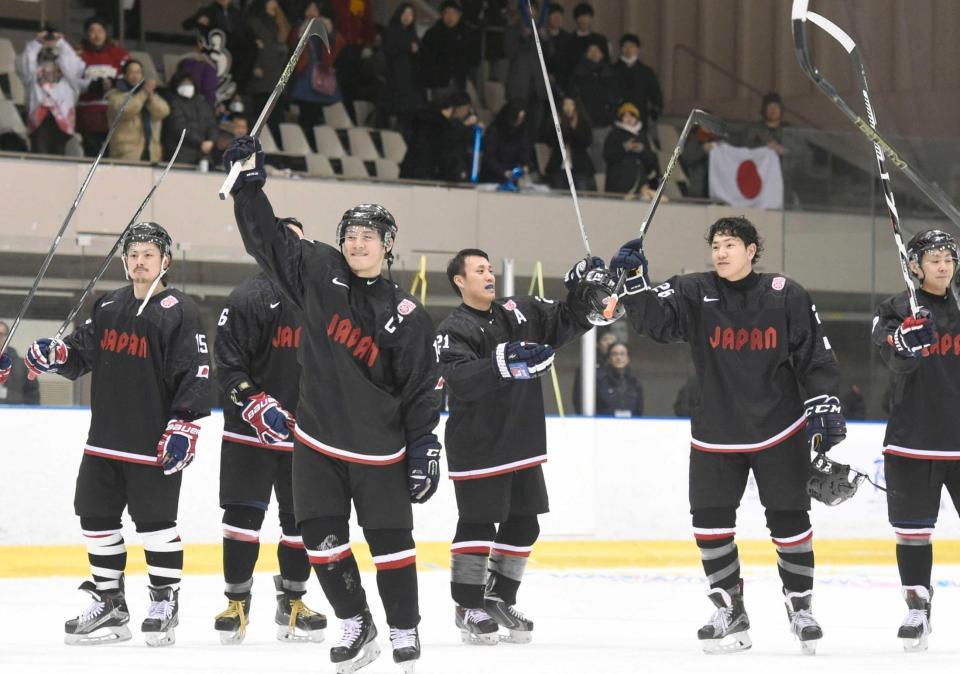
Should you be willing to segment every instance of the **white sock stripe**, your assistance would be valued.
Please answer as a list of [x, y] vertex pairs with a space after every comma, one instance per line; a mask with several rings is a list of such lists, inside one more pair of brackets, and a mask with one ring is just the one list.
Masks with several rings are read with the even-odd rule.
[[693, 533], [703, 535], [714, 535], [723, 534], [734, 535], [736, 530], [733, 528], [703, 528], [693, 527]]
[[159, 567], [157, 566], [147, 565], [147, 571], [149, 575], [166, 578], [170, 578], [181, 579], [183, 575], [182, 569]]
[[179, 535], [176, 527], [175, 527], [153, 532], [144, 532], [140, 534], [146, 548], [148, 542], [157, 541], [164, 542], [164, 543], [173, 541], [179, 537]]
[[514, 546], [502, 543], [494, 542], [493, 545], [493, 551], [502, 550], [517, 552], [527, 553], [532, 551], [533, 546]]
[[775, 544], [781, 545], [799, 541], [804, 539], [812, 535], [812, 527], [807, 530], [799, 534], [788, 537], [771, 537]]
[[307, 551], [308, 557], [313, 561], [323, 561], [329, 559], [338, 557], [348, 552], [351, 552], [351, 546], [349, 542], [345, 544], [334, 548], [322, 550], [313, 550], [308, 548]]
[[123, 554], [127, 553], [125, 545], [122, 541], [119, 544], [103, 546], [88, 544], [87, 547], [88, 554], [98, 556], [109, 556]]
[[144, 548], [145, 552], [152, 553], [172, 553], [183, 552], [184, 548], [182, 541], [173, 541], [175, 542], [163, 543], [153, 543], [149, 545], [145, 545]]
[[451, 550], [454, 550], [466, 548], [474, 548], [478, 547], [493, 548], [493, 541], [482, 541], [478, 540], [476, 541], [464, 541], [456, 542], [451, 544]]
[[226, 524], [222, 524], [223, 534], [225, 538], [236, 538], [230, 534], [239, 534], [243, 536], [255, 538], [259, 540], [259, 530], [247, 529], [242, 528]]
[[105, 536], [111, 534], [120, 534], [122, 530], [120, 528], [115, 530], [103, 530], [99, 531], [93, 530], [81, 530], [82, 535], [89, 537], [98, 537]]
[[382, 564], [388, 562], [401, 560], [416, 556], [416, 549], [409, 549], [404, 551], [371, 557], [374, 564]]
[[119, 569], [114, 569], [102, 567], [92, 566], [90, 567], [92, 575], [105, 578], [118, 579], [123, 575], [124, 571]]
[[936, 529], [932, 527], [928, 528], [909, 529], [905, 528], [894, 527], [894, 532], [898, 535], [904, 536], [915, 535], [933, 535]]
[[86, 540], [87, 545], [101, 545], [103, 546], [110, 545], [123, 540], [123, 536], [119, 530], [118, 531], [108, 532], [84, 532], [83, 535]]
[[302, 536], [289, 536], [281, 533], [280, 540], [299, 544], [303, 544]]

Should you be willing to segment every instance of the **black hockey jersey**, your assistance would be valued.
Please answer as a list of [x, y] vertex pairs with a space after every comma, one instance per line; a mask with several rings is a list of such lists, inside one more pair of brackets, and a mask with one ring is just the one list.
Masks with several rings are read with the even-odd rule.
[[230, 295], [218, 321], [217, 338], [214, 347], [217, 380], [221, 388], [224, 417], [223, 440], [282, 451], [293, 451], [293, 440], [269, 444], [260, 442], [251, 427], [241, 418], [242, 408], [231, 401], [230, 392], [244, 380], [254, 386], [252, 393], [263, 391], [275, 398], [283, 408], [295, 416], [298, 402], [300, 369], [297, 356], [303, 330], [298, 312], [266, 275], [262, 273], [238, 286]]
[[517, 341], [537, 342], [558, 348], [583, 334], [590, 326], [586, 319], [587, 307], [583, 306], [571, 295], [566, 303], [534, 297], [497, 298], [488, 312], [482, 312], [462, 304], [438, 326], [437, 343], [441, 373], [449, 393], [449, 415], [445, 431], [445, 443], [450, 479], [457, 480], [483, 478], [534, 466], [547, 460], [546, 435], [542, 389], [540, 379], [516, 381], [504, 380], [497, 371], [491, 356], [499, 343]]
[[773, 446], [801, 430], [805, 424], [803, 400], [822, 394], [838, 395], [839, 372], [836, 360], [810, 297], [800, 285], [781, 275], [753, 273], [736, 283], [723, 280], [714, 271], [676, 276], [649, 291], [623, 298], [629, 318], [636, 329], [661, 343], [688, 342], [701, 389], [701, 403], [691, 411], [692, 447], [709, 452], [754, 452]]
[[378, 465], [404, 460], [406, 444], [432, 431], [439, 420], [440, 396], [432, 319], [414, 297], [382, 277], [367, 279], [354, 276], [341, 252], [327, 244], [298, 238], [293, 232], [276, 222], [271, 205], [259, 186], [245, 185], [234, 197], [235, 216], [246, 248], [274, 283], [301, 311], [302, 326], [299, 355], [302, 367], [295, 436], [314, 450], [343, 460]]
[[880, 348], [881, 356], [894, 373], [892, 406], [884, 440], [884, 453], [917, 458], [960, 460], [960, 342], [960, 312], [952, 296], [938, 297], [918, 289], [917, 294], [918, 303], [932, 312], [935, 320], [935, 340], [926, 357], [901, 358], [887, 341], [887, 336], [892, 335], [900, 324], [911, 312], [906, 291], [887, 299], [879, 306], [873, 322], [873, 341]]
[[170, 418], [193, 420], [208, 415], [213, 402], [208, 345], [200, 323], [198, 308], [192, 299], [178, 290], [167, 288], [151, 297], [140, 317], [136, 315], [141, 303], [134, 295], [132, 285], [104, 294], [96, 303], [90, 319], [64, 340], [69, 348], [68, 360], [58, 373], [73, 380], [91, 371], [91, 422], [85, 453], [128, 462], [157, 465], [157, 444]]

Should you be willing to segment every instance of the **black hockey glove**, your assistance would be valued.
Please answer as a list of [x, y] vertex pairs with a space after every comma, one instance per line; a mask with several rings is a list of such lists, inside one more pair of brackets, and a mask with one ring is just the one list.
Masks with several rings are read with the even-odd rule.
[[410, 499], [412, 503], [423, 503], [430, 499], [439, 486], [440, 470], [440, 455], [442, 447], [435, 434], [427, 434], [408, 444], [406, 451], [406, 456]]
[[570, 293], [576, 291], [578, 284], [587, 274], [591, 270], [605, 267], [604, 262], [601, 258], [594, 256], [587, 256], [576, 263], [569, 269], [564, 278], [564, 282], [565, 286]]
[[229, 173], [232, 163], [241, 162], [242, 170], [233, 186], [231, 193], [235, 194], [246, 183], [254, 183], [265, 184], [266, 174], [264, 166], [264, 154], [259, 142], [256, 138], [249, 136], [241, 136], [233, 141], [224, 153], [224, 169]]
[[492, 355], [494, 367], [498, 374], [505, 380], [526, 380], [540, 377], [548, 372], [554, 359], [554, 350], [551, 346], [530, 342], [511, 342], [499, 344]]
[[859, 486], [867, 476], [851, 469], [849, 465], [840, 464], [832, 461], [822, 452], [818, 452], [810, 466], [810, 473], [806, 488], [808, 496], [829, 506], [834, 506], [854, 496]]
[[825, 453], [845, 439], [846, 435], [846, 423], [841, 410], [841, 406], [837, 397], [824, 394], [810, 399], [805, 402], [806, 432], [810, 445], [810, 450]]
[[5, 351], [0, 356], [0, 386], [4, 385], [7, 381], [12, 370], [12, 361]]
[[630, 295], [647, 290], [651, 287], [648, 272], [648, 263], [643, 251], [642, 239], [634, 239], [622, 245], [618, 252], [612, 258], [609, 267], [610, 271], [618, 276], [624, 275], [625, 277], [622, 294]]
[[922, 309], [918, 317], [910, 316], [905, 319], [892, 335], [888, 335], [887, 340], [888, 344], [894, 348], [898, 356], [902, 358], [915, 358], [921, 355], [927, 355], [927, 350], [933, 343], [935, 339], [934, 328], [935, 322], [931, 313], [927, 309]]

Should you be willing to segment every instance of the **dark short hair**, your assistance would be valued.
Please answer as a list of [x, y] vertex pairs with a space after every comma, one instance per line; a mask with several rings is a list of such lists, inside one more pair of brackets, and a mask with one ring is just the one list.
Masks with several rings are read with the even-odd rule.
[[611, 352], [615, 347], [619, 346], [623, 346], [627, 350], [627, 354], [629, 357], [629, 347], [627, 343], [618, 339], [611, 344], [608, 348], [605, 356], [609, 359]]
[[627, 42], [632, 42], [639, 48], [641, 44], [639, 37], [635, 34], [631, 33], [626, 33], [621, 36], [619, 43], [621, 47]]
[[146, 75], [145, 74], [144, 69], [142, 62], [136, 59], [131, 58], [126, 60], [123, 64], [122, 69], [122, 75], [125, 77], [127, 74], [129, 66], [135, 64], [141, 67], [142, 74]]
[[764, 249], [763, 241], [759, 235], [756, 228], [749, 220], [742, 216], [733, 216], [718, 219], [709, 229], [706, 238], [708, 245], [713, 243], [715, 236], [720, 235], [735, 237], [741, 239], [746, 247], [752, 244], [756, 245], [756, 252], [752, 262], [755, 264], [760, 258]]
[[574, 8], [573, 15], [575, 19], [583, 15], [594, 16], [594, 11], [592, 7], [589, 3], [585, 2], [581, 2]]
[[557, 14], [555, 13], [564, 14], [565, 12], [564, 7], [560, 3], [556, 2], [550, 2], [549, 5], [548, 14]]
[[108, 32], [108, 24], [106, 20], [99, 16], [95, 16], [87, 19], [83, 22], [83, 30], [85, 34], [93, 24], [98, 24], [105, 29], [104, 30]]
[[485, 251], [474, 248], [467, 248], [459, 251], [449, 262], [447, 266], [447, 276], [451, 286], [458, 296], [462, 297], [462, 293], [454, 281], [455, 276], [463, 276], [465, 273], [465, 261], [467, 257], [474, 256], [481, 257], [489, 261], [489, 257]]

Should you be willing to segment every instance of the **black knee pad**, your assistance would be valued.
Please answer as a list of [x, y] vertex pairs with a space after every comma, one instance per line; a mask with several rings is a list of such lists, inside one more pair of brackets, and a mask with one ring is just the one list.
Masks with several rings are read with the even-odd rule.
[[520, 547], [532, 546], [536, 541], [540, 532], [537, 515], [523, 516], [511, 515], [509, 519], [500, 525], [496, 538], [497, 542]]
[[804, 533], [810, 529], [811, 525], [808, 511], [780, 511], [767, 509], [765, 512], [767, 525], [772, 538], [785, 538]]
[[114, 531], [122, 528], [121, 518], [107, 518], [81, 517], [80, 520], [81, 529], [84, 531]]
[[348, 517], [321, 517], [306, 520], [301, 523], [299, 529], [306, 547], [315, 550], [334, 548], [349, 543], [350, 538]]
[[177, 526], [175, 521], [162, 521], [160, 522], [149, 522], [143, 523], [139, 522], [135, 522], [136, 530], [139, 533], [149, 533], [174, 528]]
[[736, 508], [705, 508], [691, 511], [693, 523], [693, 527], [705, 529], [732, 529], [736, 527]]
[[222, 518], [222, 523], [231, 526], [249, 530], [258, 531], [261, 529], [265, 514], [264, 510], [255, 507], [244, 505], [228, 505], [224, 507], [224, 512]]
[[285, 536], [300, 536], [300, 528], [298, 527], [294, 513], [279, 512], [279, 520], [282, 532]]
[[410, 550], [416, 548], [412, 534], [412, 529], [364, 529], [364, 535], [373, 556], [383, 555]]
[[453, 541], [455, 543], [465, 541], [485, 541], [492, 542], [496, 535], [496, 526], [492, 523], [471, 523], [460, 520], [457, 525], [456, 532]]

